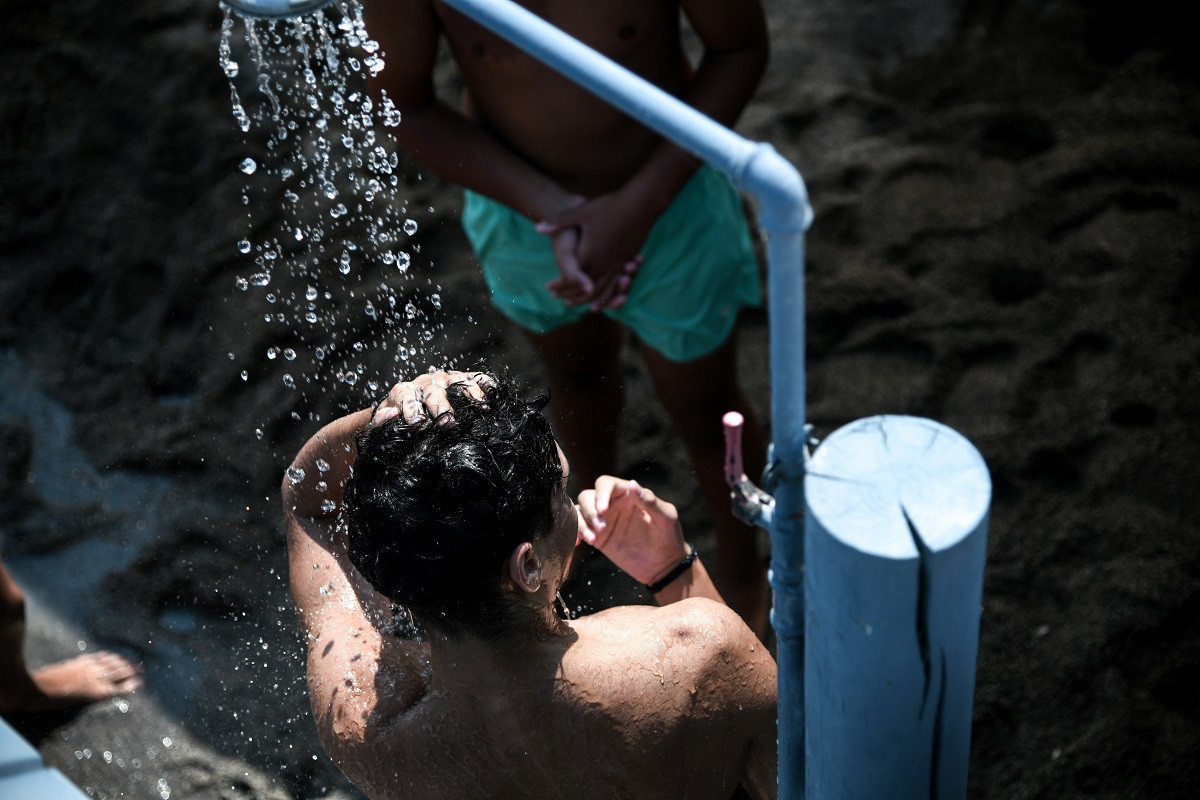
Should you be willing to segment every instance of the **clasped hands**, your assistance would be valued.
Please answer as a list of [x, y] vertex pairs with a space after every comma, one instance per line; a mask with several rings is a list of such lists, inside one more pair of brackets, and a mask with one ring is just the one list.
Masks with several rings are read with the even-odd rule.
[[537, 224], [536, 231], [551, 237], [552, 250], [561, 275], [545, 285], [547, 290], [570, 305], [590, 304], [591, 310], [620, 307], [626, 302], [630, 288], [643, 259], [641, 251], [656, 219], [641, 210], [618, 191], [587, 199], [576, 196], [557, 214]]

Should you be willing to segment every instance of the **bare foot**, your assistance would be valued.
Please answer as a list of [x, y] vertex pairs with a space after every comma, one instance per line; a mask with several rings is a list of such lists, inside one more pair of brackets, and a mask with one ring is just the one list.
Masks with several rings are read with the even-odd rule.
[[35, 711], [67, 708], [90, 703], [135, 691], [143, 685], [140, 666], [118, 654], [106, 651], [82, 655], [33, 670], [26, 685], [19, 687], [0, 687], [0, 707], [6, 710]]

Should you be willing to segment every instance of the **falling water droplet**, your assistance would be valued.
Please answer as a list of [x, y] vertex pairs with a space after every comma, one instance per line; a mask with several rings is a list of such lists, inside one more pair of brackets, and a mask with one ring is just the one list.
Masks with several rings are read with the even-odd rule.
[[305, 470], [299, 467], [290, 467], [287, 471], [288, 478], [292, 484], [297, 484], [304, 480], [305, 474]]
[[237, 61], [229, 60], [224, 65], [224, 73], [229, 78], [233, 78], [237, 76], [239, 72], [239, 65]]
[[296, 359], [296, 354], [294, 350], [290, 348], [285, 348], [282, 352], [283, 357], [288, 361], [292, 361]]
[[282, 381], [285, 386], [290, 389], [295, 389], [296, 385], [293, 376], [289, 373], [285, 373], [282, 377]]
[[256, 273], [250, 276], [249, 283], [255, 286], [263, 287], [269, 284], [271, 279], [270, 274], [265, 272], [263, 273]]
[[242, 172], [248, 175], [253, 173], [257, 170], [257, 165], [254, 159], [247, 157], [240, 162], [239, 167]]
[[266, 353], [268, 360], [275, 360], [278, 354], [278, 349], [274, 347], [270, 347]]
[[237, 288], [243, 291], [247, 290], [249, 286], [249, 282], [243, 277], [239, 276], [235, 278], [235, 284]]
[[247, 239], [243, 239], [238, 242], [237, 247], [238, 251], [243, 254], [248, 254], [251, 250], [251, 242]]
[[430, 301], [435, 309], [442, 309], [442, 302], [439, 294], [435, 293], [430, 296]]
[[317, 469], [322, 473], [327, 472], [330, 468], [330, 464], [323, 459], [318, 458], [315, 462]]
[[305, 296], [308, 301], [315, 301], [318, 296], [318, 291], [314, 286], [309, 285], [306, 289]]
[[415, 234], [418, 228], [418, 225], [416, 221], [412, 219], [406, 219], [403, 225], [403, 229], [406, 234], [411, 235]]

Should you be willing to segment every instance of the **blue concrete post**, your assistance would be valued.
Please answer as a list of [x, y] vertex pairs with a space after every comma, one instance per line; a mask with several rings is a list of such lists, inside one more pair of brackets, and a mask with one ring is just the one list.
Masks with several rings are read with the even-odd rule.
[[991, 482], [983, 458], [965, 438], [942, 424], [913, 417], [885, 416], [859, 420], [836, 431], [821, 444], [810, 462], [806, 482], [806, 710], [808, 726], [806, 785], [810, 796], [820, 798], [965, 798]]

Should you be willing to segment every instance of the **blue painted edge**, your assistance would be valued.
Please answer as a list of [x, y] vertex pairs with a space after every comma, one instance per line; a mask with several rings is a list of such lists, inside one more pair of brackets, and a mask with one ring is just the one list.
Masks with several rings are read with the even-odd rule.
[[40, 770], [42, 766], [42, 760], [39, 752], [14, 730], [4, 719], [0, 717], [0, 778], [32, 770]]
[[0, 778], [0, 796], [6, 800], [90, 800], [90, 798], [56, 769], [40, 767], [36, 770], [24, 772], [19, 774]]
[[4, 800], [90, 800], [85, 793], [72, 783], [58, 770], [45, 767], [39, 752], [0, 716], [0, 797]]

